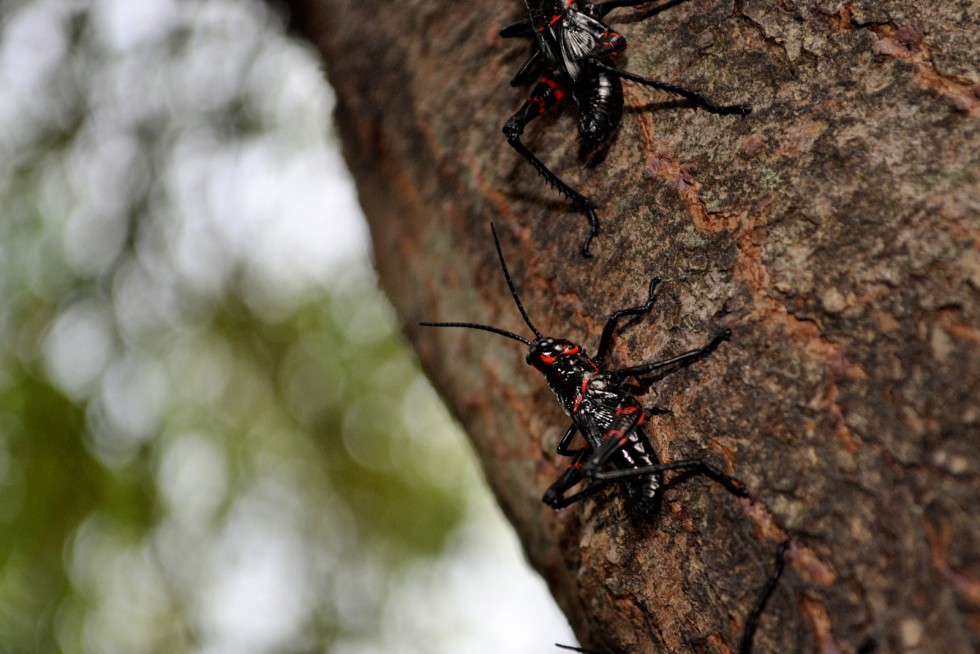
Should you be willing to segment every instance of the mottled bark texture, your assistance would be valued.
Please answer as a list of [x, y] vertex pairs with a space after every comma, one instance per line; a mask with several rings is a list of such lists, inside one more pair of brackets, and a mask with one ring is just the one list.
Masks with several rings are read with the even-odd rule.
[[[527, 43], [501, 40], [496, 32], [525, 13], [520, 0], [293, 0], [293, 27], [320, 48], [338, 97], [337, 122], [372, 230], [378, 270], [429, 375], [469, 434], [499, 501], [586, 647], [615, 652], [731, 652], [746, 611], [772, 564], [773, 552], [787, 531], [797, 534], [789, 569], [761, 622], [756, 652], [853, 652], [873, 637], [883, 652], [967, 652], [980, 650], [980, 249], [980, 128], [980, 29], [977, 0], [690, 0], [659, 13], [643, 9], [617, 10], [609, 19], [631, 42], [624, 63], [630, 70], [696, 88], [719, 102], [750, 101], [756, 110], [747, 118], [707, 115], [661, 93], [626, 84], [627, 112], [615, 140], [599, 155], [582, 152], [572, 106], [531, 123], [525, 141], [550, 167], [597, 202], [604, 227], [587, 262], [577, 254], [586, 222], [508, 147], [499, 130], [525, 96], [507, 84], [527, 53]], [[618, 490], [555, 513], [539, 499], [566, 462], [553, 451], [567, 421], [515, 342], [476, 331], [419, 329], [417, 320], [477, 320], [526, 334], [497, 266], [488, 227], [494, 222], [528, 310], [541, 331], [594, 344], [609, 311], [642, 302], [651, 276], [664, 277], [654, 313], [630, 326], [613, 350], [612, 364], [649, 360], [702, 344], [725, 325], [735, 333], [713, 356], [657, 383], [643, 400], [674, 411], [651, 420], [652, 441], [666, 460], [703, 456], [744, 480], [755, 501], [737, 501], [714, 483], [694, 477], [670, 488], [661, 517], [645, 525], [629, 519]]]

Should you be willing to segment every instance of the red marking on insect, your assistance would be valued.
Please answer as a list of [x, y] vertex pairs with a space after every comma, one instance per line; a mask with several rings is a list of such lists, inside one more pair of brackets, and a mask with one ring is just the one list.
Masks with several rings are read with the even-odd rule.
[[614, 58], [627, 49], [628, 45], [625, 38], [620, 34], [612, 30], [607, 30], [596, 38], [596, 45], [594, 49], [594, 53], [602, 58]]
[[565, 95], [565, 89], [556, 81], [552, 79], [546, 77], [541, 80], [553, 91], [556, 100], [561, 100]]
[[616, 436], [620, 437], [621, 442], [625, 442], [626, 438], [623, 438], [623, 432], [620, 430], [610, 430], [604, 437], [604, 439], [608, 439]]
[[543, 25], [537, 28], [536, 32], [542, 32], [548, 27], [552, 26], [562, 18], [563, 14], [554, 14], [546, 25]]
[[[563, 13], [553, 15], [547, 25], [536, 28], [538, 32], [543, 32], [545, 28], [555, 24], [557, 22], [563, 17], [565, 12], [561, 12]], [[577, 0], [567, 0], [565, 7], [566, 11]]]
[[581, 348], [577, 344], [572, 346], [564, 346], [563, 350], [555, 356], [540, 354], [539, 358], [544, 364], [551, 365], [556, 361], [558, 357], [573, 355], [579, 353]]
[[616, 410], [615, 416], [625, 415], [629, 415], [635, 413], [638, 407], [632, 406], [625, 406], [627, 407], [622, 407]]
[[577, 412], [583, 400], [588, 386], [593, 376], [590, 375], [584, 379], [581, 385], [573, 406], [572, 413]]

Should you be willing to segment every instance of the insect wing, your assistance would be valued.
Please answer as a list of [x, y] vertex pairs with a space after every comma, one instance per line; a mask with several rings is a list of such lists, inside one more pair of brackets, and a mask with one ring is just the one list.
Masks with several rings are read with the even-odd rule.
[[605, 380], [598, 376], [591, 380], [571, 416], [580, 433], [593, 451], [599, 448], [603, 441], [603, 436], [608, 430], [613, 421], [615, 411], [620, 402], [620, 397], [606, 388]]
[[568, 76], [573, 80], [577, 80], [582, 70], [582, 60], [594, 50], [599, 39], [607, 30], [606, 26], [600, 22], [584, 14], [576, 12], [569, 12], [561, 22], [559, 37], [562, 62]]

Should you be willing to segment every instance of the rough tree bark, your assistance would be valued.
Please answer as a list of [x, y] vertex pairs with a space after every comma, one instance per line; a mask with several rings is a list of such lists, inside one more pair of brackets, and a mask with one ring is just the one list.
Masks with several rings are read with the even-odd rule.
[[[337, 122], [372, 230], [378, 270], [426, 370], [472, 438], [491, 486], [584, 645], [607, 652], [729, 652], [735, 646], [745, 613], [787, 529], [796, 535], [789, 570], [761, 622], [756, 652], [853, 652], [873, 637], [883, 651], [964, 652], [980, 650], [980, 191], [980, 9], [974, 0], [691, 0], [665, 10], [621, 9], [609, 18], [630, 40], [628, 69], [694, 87], [720, 102], [751, 101], [756, 111], [745, 119], [696, 112], [665, 95], [626, 84], [628, 109], [616, 139], [599, 157], [581, 153], [571, 110], [533, 122], [525, 140], [556, 171], [597, 201], [604, 228], [588, 262], [577, 254], [586, 224], [506, 144], [499, 130], [526, 92], [507, 86], [528, 46], [498, 38], [499, 27], [525, 15], [519, 0], [291, 0], [292, 26], [320, 48], [338, 97]], [[735, 335], [708, 359], [663, 380], [645, 400], [674, 410], [651, 424], [653, 442], [665, 460], [704, 456], [741, 478], [755, 501], [737, 501], [711, 482], [693, 478], [669, 489], [662, 515], [650, 525], [628, 520], [618, 491], [555, 513], [539, 500], [564, 463], [553, 449], [567, 421], [515, 342], [479, 332], [418, 329], [417, 320], [471, 320], [526, 333], [496, 265], [488, 224], [494, 222], [528, 310], [541, 331], [594, 344], [609, 311], [641, 302], [652, 275], [665, 278], [654, 314], [630, 327], [613, 352], [615, 362], [639, 362], [702, 344], [724, 325]]]

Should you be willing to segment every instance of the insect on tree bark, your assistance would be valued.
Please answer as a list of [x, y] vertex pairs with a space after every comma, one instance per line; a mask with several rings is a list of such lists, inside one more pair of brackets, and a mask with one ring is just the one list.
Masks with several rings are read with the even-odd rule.
[[[606, 651], [730, 651], [769, 558], [777, 524], [802, 535], [756, 632], [756, 652], [856, 652], [873, 637], [884, 651], [977, 651], [980, 647], [980, 424], [980, 21], [975, 1], [689, 0], [657, 12], [636, 8], [617, 11], [616, 26], [630, 41], [622, 64], [652, 77], [682, 83], [707, 95], [752, 103], [751, 116], [723, 121], [653, 89], [624, 85], [624, 116], [607, 152], [581, 152], [572, 111], [548, 113], [526, 132], [527, 146], [603, 209], [603, 237], [593, 241], [590, 261], [577, 256], [583, 218], [545, 186], [500, 136], [500, 126], [520, 105], [508, 83], [529, 52], [526, 44], [500, 38], [499, 29], [527, 16], [518, 0], [382, 2], [378, 0], [290, 0], [291, 27], [321, 50], [338, 99], [336, 123], [371, 226], [379, 272], [426, 370], [471, 437], [497, 498], [586, 648]], [[414, 327], [419, 320], [462, 320], [521, 328], [486, 237], [489, 222], [496, 224], [525, 303], [542, 332], [596, 339], [610, 307], [631, 306], [652, 276], [663, 278], [655, 311], [611, 348], [610, 366], [691, 350], [718, 324], [732, 327], [732, 339], [699, 364], [664, 379], [644, 402], [672, 409], [647, 423], [653, 445], [664, 460], [707, 457], [724, 463], [759, 500], [744, 507], [711, 482], [693, 479], [667, 490], [661, 515], [645, 527], [628, 522], [618, 492], [556, 512], [539, 501], [562, 462], [554, 450], [567, 420], [510, 341]]]

